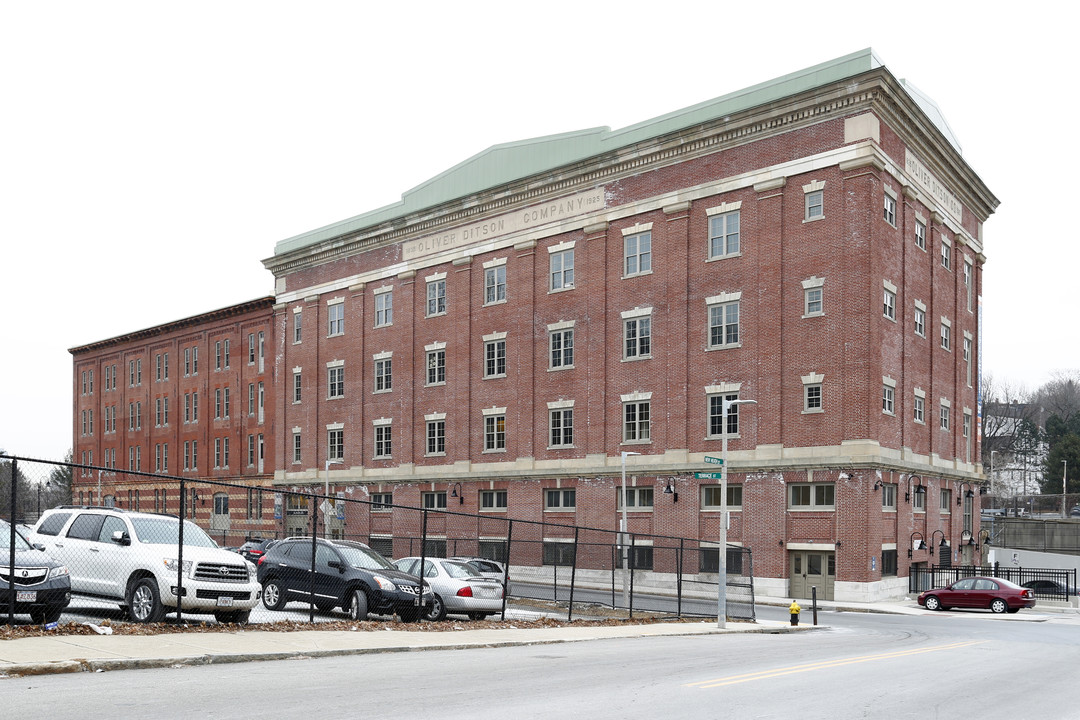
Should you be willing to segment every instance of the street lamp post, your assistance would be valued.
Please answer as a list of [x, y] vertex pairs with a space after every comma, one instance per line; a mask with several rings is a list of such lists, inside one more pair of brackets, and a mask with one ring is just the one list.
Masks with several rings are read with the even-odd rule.
[[718, 570], [718, 628], [724, 629], [726, 622], [726, 589], [727, 579], [726, 556], [728, 514], [727, 507], [727, 485], [728, 465], [727, 461], [728, 429], [728, 420], [731, 407], [742, 404], [757, 404], [756, 400], [742, 399], [729, 400], [725, 399], [722, 404], [722, 420], [723, 426], [721, 456], [720, 525], [718, 536], [718, 553], [719, 557]]
[[640, 453], [629, 451], [621, 451], [621, 505], [620, 538], [623, 571], [623, 599], [625, 607], [629, 607], [629, 572], [627, 538], [628, 525], [627, 520], [626, 457], [632, 455], [640, 455]]
[[994, 455], [999, 452], [996, 450], [991, 450], [990, 455], [990, 486], [991, 492], [994, 492]]
[[324, 531], [324, 537], [327, 537], [328, 533], [328, 522], [327, 511], [329, 503], [329, 466], [335, 464], [343, 464], [342, 460], [327, 460], [325, 464], [324, 479], [324, 503], [326, 504], [323, 509]]
[[1062, 485], [1063, 489], [1062, 500], [1062, 517], [1067, 518], [1066, 509], [1067, 505], [1066, 501], [1067, 483], [1067, 458], [1061, 462], [1063, 462], [1063, 474]]

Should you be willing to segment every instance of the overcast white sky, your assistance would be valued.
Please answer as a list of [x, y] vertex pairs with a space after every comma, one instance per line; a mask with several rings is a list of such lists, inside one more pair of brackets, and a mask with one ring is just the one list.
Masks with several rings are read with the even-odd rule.
[[1035, 388], [1055, 371], [1080, 369], [1071, 290], [1080, 256], [1064, 212], [1076, 203], [1071, 171], [1080, 166], [1072, 125], [1077, 5], [1057, 4], [1052, 18], [997, 13], [981, 2], [823, 3], [808, 13], [805, 2], [777, 1], [732, 12], [730, 3], [673, 1], [633, 6], [579, 2], [412, 2], [385, 8], [362, 2], [0, 1], [0, 60], [4, 107], [0, 115], [0, 244], [0, 296], [7, 314], [0, 357], [0, 447], [14, 454], [59, 459], [72, 444], [72, 363], [68, 348], [273, 293], [272, 276], [261, 265], [279, 240], [394, 202], [405, 191], [494, 144], [598, 126], [625, 126], [871, 46], [891, 71], [936, 100], [963, 146], [964, 156], [1003, 203], [985, 228], [984, 369], [1000, 381]]

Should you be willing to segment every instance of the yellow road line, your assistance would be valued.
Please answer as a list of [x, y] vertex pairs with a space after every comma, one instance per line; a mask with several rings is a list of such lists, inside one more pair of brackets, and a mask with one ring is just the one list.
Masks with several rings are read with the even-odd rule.
[[903, 657], [938, 651], [964, 648], [982, 643], [987, 641], [967, 641], [938, 646], [912, 649], [892, 652], [811, 663], [744, 674], [686, 684], [684, 687], [713, 688], [745, 682], [816, 670], [826, 669], [865, 662]]

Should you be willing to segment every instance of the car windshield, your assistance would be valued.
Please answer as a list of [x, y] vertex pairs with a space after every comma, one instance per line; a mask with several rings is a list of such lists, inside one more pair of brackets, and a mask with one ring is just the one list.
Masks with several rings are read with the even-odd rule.
[[447, 574], [454, 578], [465, 578], [476, 577], [480, 574], [475, 568], [466, 563], [454, 562], [445, 562], [441, 564]]
[[[10, 551], [12, 546], [11, 541], [11, 526], [5, 523], [0, 528], [0, 550], [5, 550]], [[16, 531], [14, 535], [14, 547], [16, 551], [21, 551], [30, 550], [31, 547], [21, 534]]]
[[[174, 518], [159, 517], [149, 518], [131, 518], [138, 542], [145, 544], [166, 545], [179, 545], [179, 522]], [[216, 548], [216, 543], [198, 526], [188, 521], [184, 521], [184, 546]]]
[[376, 569], [397, 569], [395, 565], [386, 560], [383, 556], [372, 550], [351, 546], [346, 546], [338, 545], [337, 549], [347, 563], [354, 567], [373, 570]]

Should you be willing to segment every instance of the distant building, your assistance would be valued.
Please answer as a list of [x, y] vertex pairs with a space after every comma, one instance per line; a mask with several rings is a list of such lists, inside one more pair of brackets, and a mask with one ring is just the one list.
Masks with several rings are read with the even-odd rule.
[[[439, 507], [460, 490], [462, 511], [608, 528], [618, 524], [618, 481], [624, 451], [631, 489], [630, 531], [715, 539], [721, 518], [718, 481], [695, 478], [722, 449], [724, 400], [754, 400], [728, 417], [730, 542], [752, 548], [758, 592], [780, 596], [867, 599], [904, 593], [910, 565], [971, 560], [960, 545], [979, 531], [978, 488], [983, 479], [976, 432], [983, 224], [999, 203], [969, 166], [935, 105], [864, 51], [619, 130], [594, 129], [494, 146], [406, 193], [401, 202], [280, 242], [265, 264], [277, 280], [272, 325], [264, 330], [274, 368], [265, 453], [275, 486], [315, 485], [329, 473], [332, 490], [379, 495], [400, 505]], [[348, 529], [379, 545], [401, 528], [394, 511], [345, 518]], [[936, 557], [919, 543], [942, 540]], [[495, 553], [501, 538], [484, 538]]]

